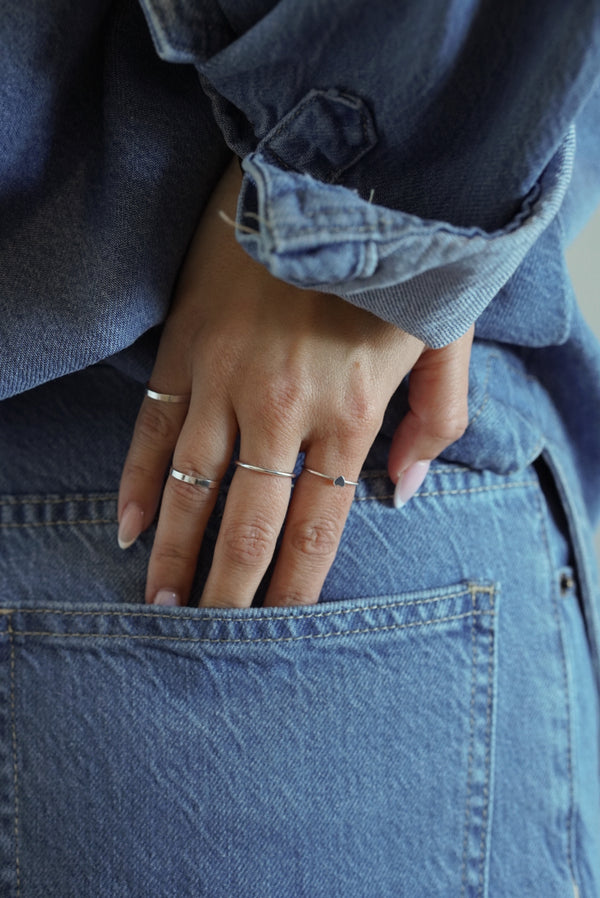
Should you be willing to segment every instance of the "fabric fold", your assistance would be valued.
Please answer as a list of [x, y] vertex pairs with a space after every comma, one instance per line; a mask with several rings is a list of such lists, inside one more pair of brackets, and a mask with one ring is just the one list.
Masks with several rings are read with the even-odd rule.
[[310, 175], [274, 166], [260, 146], [243, 161], [245, 176], [238, 209], [237, 238], [245, 250], [277, 277], [296, 286], [332, 293], [401, 327], [434, 348], [442, 346], [462, 336], [519, 267], [522, 260], [558, 212], [570, 180], [574, 151], [574, 131], [573, 127], [512, 220], [498, 231], [459, 227], [446, 222], [427, 220], [372, 203], [342, 185], [322, 183]]

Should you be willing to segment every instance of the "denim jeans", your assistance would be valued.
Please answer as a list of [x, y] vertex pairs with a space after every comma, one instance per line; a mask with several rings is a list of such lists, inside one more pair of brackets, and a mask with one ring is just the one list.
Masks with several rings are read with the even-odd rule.
[[[143, 587], [152, 531], [125, 553], [116, 544], [116, 495], [120, 469], [140, 397], [140, 387], [109, 367], [98, 367], [15, 397], [0, 405], [0, 457], [12, 460], [0, 470], [0, 894], [13, 898], [147, 898], [225, 898], [454, 896], [596, 898], [600, 893], [598, 704], [571, 543], [553, 482], [543, 460], [503, 475], [444, 461], [435, 464], [416, 497], [396, 511], [385, 467], [388, 438], [381, 435], [367, 460], [338, 554], [317, 606], [305, 608], [198, 609], [144, 606]], [[200, 560], [196, 599], [206, 573], [226, 494], [225, 483]]]

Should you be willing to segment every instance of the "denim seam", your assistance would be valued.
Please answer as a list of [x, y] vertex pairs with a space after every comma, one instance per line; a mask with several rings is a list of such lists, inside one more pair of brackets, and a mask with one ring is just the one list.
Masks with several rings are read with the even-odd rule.
[[17, 898], [21, 895], [21, 884], [19, 838], [20, 823], [19, 812], [19, 781], [16, 720], [16, 684], [15, 661], [14, 631], [12, 627], [11, 619], [9, 616], [8, 625], [8, 631], [10, 647], [10, 691], [11, 725], [11, 735], [13, 759], [14, 812], [15, 869], [16, 879], [16, 892]]
[[201, 644], [235, 644], [258, 643], [280, 643], [316, 639], [322, 639], [339, 636], [351, 636], [370, 633], [405, 629], [435, 625], [441, 623], [456, 621], [473, 616], [495, 616], [495, 610], [480, 610], [466, 612], [462, 614], [432, 619], [425, 621], [417, 621], [406, 624], [396, 624], [377, 627], [371, 627], [349, 630], [333, 631], [329, 633], [311, 634], [289, 637], [226, 638], [214, 639], [206, 637], [181, 637], [168, 635], [132, 634], [76, 633], [58, 633], [51, 631], [36, 631], [16, 630], [12, 631], [15, 636], [26, 637], [53, 637], [58, 639], [71, 638], [113, 639], [137, 640]]
[[[42, 497], [29, 499], [0, 500], [0, 506], [58, 505], [73, 502], [84, 503], [98, 501], [116, 501], [118, 493], [113, 493], [102, 495], [67, 495], [58, 498], [46, 499]], [[537, 481], [529, 480], [506, 484], [494, 484], [486, 486], [467, 488], [456, 490], [422, 491], [415, 494], [417, 496], [435, 496], [448, 495], [535, 486]], [[0, 528], [39, 526], [51, 526], [61, 524], [81, 524], [114, 523], [116, 519], [79, 519], [60, 521], [39, 522], [15, 524], [9, 523], [0, 523]], [[394, 498], [392, 493], [381, 496], [354, 497], [355, 502]], [[374, 480], [386, 474], [382, 471], [378, 472], [372, 471], [360, 476], [361, 480]], [[462, 473], [449, 466], [440, 470], [431, 471], [431, 475], [451, 473], [455, 473], [462, 476]]]
[[[462, 465], [458, 464], [449, 464], [447, 465], [437, 465], [433, 468], [430, 469], [429, 475], [432, 476], [447, 474], [456, 474], [462, 477], [466, 468]], [[386, 477], [389, 481], [389, 477], [386, 469], [380, 468], [382, 469], [371, 469], [360, 474], [360, 479], [363, 480], [376, 479]]]
[[41, 504], [45, 505], [60, 504], [72, 502], [107, 501], [114, 501], [118, 496], [117, 492], [104, 494], [66, 494], [62, 496], [52, 498], [41, 496], [26, 498], [12, 498], [0, 500], [0, 506], [27, 505]]
[[[401, 607], [409, 607], [440, 602], [450, 599], [459, 598], [468, 594], [494, 594], [494, 587], [476, 584], [468, 587], [458, 592], [454, 592], [425, 599], [394, 602], [390, 604], [379, 604], [312, 613], [302, 614], [302, 620], [307, 620], [352, 614], [381, 609], [389, 610]], [[195, 615], [191, 616], [151, 613], [151, 619], [181, 620], [194, 622], [257, 623], [261, 621], [292, 621], [298, 619], [294, 616], [289, 615], [271, 616], [264, 618], [253, 618], [237, 619], [229, 617], [216, 617]], [[21, 613], [28, 614], [51, 614], [63, 616], [96, 617], [148, 617], [148, 611], [80, 611], [50, 608], [36, 608], [30, 612], [26, 609]], [[0, 610], [0, 614], [13, 614], [15, 609]]]
[[[461, 891], [460, 898], [465, 895], [467, 872], [467, 863], [469, 836], [469, 825], [471, 813], [472, 776], [473, 762], [473, 746], [475, 735], [475, 713], [476, 678], [477, 646], [475, 636], [474, 618], [471, 627], [471, 687], [469, 721], [469, 743], [467, 777], [467, 794], [465, 811], [463, 845]], [[475, 592], [471, 591], [472, 612], [474, 612], [475, 604]]]
[[[485, 886], [488, 826], [489, 822], [492, 734], [493, 704], [494, 687], [493, 674], [495, 634], [494, 629], [490, 628], [488, 643], [487, 677], [485, 721], [483, 740], [485, 751], [483, 759], [483, 780], [482, 791], [483, 801], [480, 814], [475, 823], [480, 827], [479, 852], [477, 863], [478, 878], [477, 883], [477, 898], [483, 898]], [[472, 652], [472, 671], [469, 721], [470, 731], [467, 782], [467, 797], [465, 813], [461, 890], [461, 898], [466, 895], [468, 887], [467, 878], [468, 852], [470, 835], [469, 828], [471, 817], [472, 784], [475, 740], [476, 734], [475, 703], [478, 689], [478, 647], [474, 625], [471, 630]], [[478, 590], [476, 585], [471, 585], [471, 592], [473, 615], [477, 613], [475, 609]], [[495, 588], [491, 586], [488, 591], [491, 597], [491, 614], [494, 614]]]
[[[490, 486], [448, 490], [426, 491], [416, 492], [414, 498], [475, 493], [486, 492], [498, 490], [506, 490], [516, 488], [531, 487], [536, 485], [535, 481], [530, 480], [506, 484], [490, 485]], [[377, 496], [355, 497], [354, 502], [375, 501], [380, 501], [384, 499], [393, 499], [393, 494], [386, 494]]]
[[21, 529], [45, 527], [63, 526], [68, 525], [113, 524], [117, 523], [117, 517], [106, 519], [86, 519], [64, 520], [44, 522], [12, 523], [0, 523], [0, 529]]
[[[495, 630], [490, 627], [488, 655], [488, 688], [486, 710], [486, 719], [485, 742], [486, 747], [485, 760], [485, 768], [488, 774], [483, 786], [484, 806], [482, 812], [482, 827], [480, 847], [480, 885], [479, 894], [483, 897], [484, 893], [485, 879], [486, 845], [485, 837], [489, 823], [489, 815], [491, 796], [489, 785], [491, 774], [492, 756], [492, 732], [493, 698], [494, 694], [493, 681]], [[492, 609], [494, 605], [495, 594], [492, 598]]]
[[548, 564], [548, 574], [552, 587], [552, 612], [555, 623], [560, 644], [560, 649], [563, 685], [563, 693], [567, 718], [567, 764], [569, 784], [569, 804], [566, 823], [567, 859], [568, 868], [572, 884], [576, 887], [578, 880], [575, 873], [573, 850], [573, 829], [574, 795], [572, 744], [572, 712], [568, 684], [568, 673], [563, 634], [558, 604], [558, 597], [556, 579], [554, 575], [555, 568], [554, 559], [550, 546], [547, 529], [545, 504], [542, 500], [541, 490], [537, 490], [537, 500], [538, 516]]
[[[380, 214], [376, 222], [359, 226], [348, 224], [327, 226], [327, 233], [343, 232], [348, 233], [349, 240], [354, 234], [369, 234], [380, 242], [385, 244], [393, 240], [401, 243], [410, 238], [426, 236], [442, 233], [469, 241], [476, 239], [488, 243], [512, 234], [533, 217], [539, 207], [538, 196], [530, 204], [528, 209], [515, 217], [507, 226], [490, 232], [477, 228], [462, 228], [446, 222], [438, 222], [424, 221], [407, 227], [405, 219], [399, 222], [396, 218], [390, 218]], [[312, 234], [316, 236], [322, 234], [324, 228], [310, 224], [298, 227], [296, 218], [287, 216], [274, 218], [275, 225], [293, 229], [294, 236]], [[324, 216], [338, 215], [341, 211], [346, 214], [355, 212], [354, 206], [327, 205], [320, 204], [317, 211]], [[277, 155], [266, 142], [267, 152]], [[388, 229], [385, 234], [380, 233], [382, 226]], [[408, 214], [400, 211], [398, 215], [404, 216]], [[269, 202], [269, 213], [273, 204]], [[381, 206], [386, 212], [391, 210]]]

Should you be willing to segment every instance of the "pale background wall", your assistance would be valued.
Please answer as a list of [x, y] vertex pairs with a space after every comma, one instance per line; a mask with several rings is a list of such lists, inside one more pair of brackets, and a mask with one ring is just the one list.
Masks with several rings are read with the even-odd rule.
[[[598, 209], [590, 222], [569, 249], [567, 253], [567, 261], [576, 294], [585, 316], [600, 339], [600, 209]], [[600, 529], [596, 537], [596, 542], [598, 557], [600, 562]]]

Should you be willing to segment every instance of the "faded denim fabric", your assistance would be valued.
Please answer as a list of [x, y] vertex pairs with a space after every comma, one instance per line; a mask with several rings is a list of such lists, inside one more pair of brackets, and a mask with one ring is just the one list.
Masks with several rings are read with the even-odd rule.
[[[0, 2], [0, 579], [0, 893], [14, 898], [111, 896], [309, 896], [551, 896], [600, 896], [599, 591], [589, 526], [600, 517], [600, 351], [576, 307], [562, 251], [600, 195], [599, 6], [589, 0], [562, 3], [317, 0], [93, 0]], [[441, 346], [476, 322], [466, 435], [446, 451], [406, 509], [394, 510], [385, 470], [390, 438], [406, 405], [406, 385], [395, 396], [361, 478], [338, 555], [314, 609], [251, 609], [233, 612], [146, 608], [141, 602], [152, 531], [125, 554], [116, 545], [116, 498], [120, 471], [177, 274], [199, 215], [233, 150], [246, 171], [238, 210], [239, 242], [278, 276], [339, 294]], [[193, 601], [202, 589], [226, 495], [226, 481], [200, 558]]]
[[[600, 893], [600, 829], [597, 697], [574, 562], [576, 554], [546, 465], [501, 475], [444, 462], [435, 464], [414, 500], [396, 511], [385, 469], [388, 438], [379, 438], [366, 464], [338, 554], [317, 607], [237, 610], [145, 607], [143, 585], [152, 532], [125, 554], [116, 547], [116, 484], [141, 389], [106, 366], [44, 386], [0, 405], [1, 456], [20, 445], [13, 467], [0, 471], [0, 690], [0, 859], [0, 892], [8, 896], [140, 898], [144, 896], [344, 896], [548, 896], [593, 898]], [[194, 597], [199, 595], [226, 496], [225, 484], [211, 525]], [[18, 490], [26, 471], [32, 493]], [[90, 390], [100, 398], [90, 415]], [[46, 466], [37, 464], [44, 446]]]

